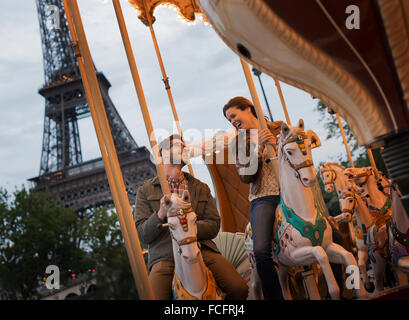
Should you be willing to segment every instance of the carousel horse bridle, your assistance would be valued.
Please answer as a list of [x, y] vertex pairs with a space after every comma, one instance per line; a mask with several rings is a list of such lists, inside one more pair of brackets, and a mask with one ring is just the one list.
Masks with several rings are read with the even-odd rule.
[[363, 172], [359, 174], [353, 175], [355, 174], [349, 174], [347, 175], [349, 180], [355, 179], [353, 180], [358, 179], [363, 177], [367, 177], [366, 178], [363, 182], [357, 183], [359, 182], [354, 182], [360, 187], [361, 187], [366, 184], [370, 176], [373, 174], [372, 169], [373, 168], [369, 168], [369, 169], [364, 172]]
[[341, 196], [340, 199], [345, 200], [348, 198], [352, 198], [354, 200], [353, 207], [351, 209], [347, 209], [347, 208], [342, 209], [342, 213], [350, 213], [352, 215], [354, 212], [357, 206], [357, 202], [356, 195], [353, 193], [346, 193]]
[[[168, 217], [177, 217], [183, 229], [183, 231], [187, 232], [188, 231], [188, 227], [186, 218], [186, 214], [193, 211], [192, 207], [190, 207], [186, 209], [180, 209], [175, 212], [176, 213], [170, 214], [169, 213]], [[183, 246], [197, 241], [197, 237], [188, 237], [181, 239], [183, 240], [178, 240], [173, 236], [172, 231], [170, 234], [173, 240], [177, 241], [176, 242], [179, 246]]]
[[[188, 232], [188, 227], [187, 223], [186, 214], [192, 212], [193, 210], [190, 206], [189, 208], [177, 210], [175, 213], [167, 215], [169, 216], [167, 217], [177, 217], [182, 227], [184, 232]], [[170, 234], [172, 238], [178, 245], [179, 246], [178, 251], [179, 255], [182, 255], [182, 251], [181, 246], [187, 245], [196, 242], [198, 242], [197, 243], [200, 249], [200, 244], [197, 240], [197, 236], [193, 236], [184, 238], [180, 240], [178, 240], [174, 237], [172, 232], [170, 232]], [[183, 256], [183, 257], [188, 263], [193, 264], [198, 262], [199, 260], [196, 258], [192, 259], [189, 263], [187, 257]]]
[[337, 175], [335, 171], [336, 170], [332, 170], [334, 169], [324, 167], [321, 171], [320, 169], [321, 174], [325, 174], [326, 172], [330, 172], [332, 175], [332, 180], [331, 182], [327, 182], [323, 181], [324, 185], [332, 185], [336, 179], [337, 177]]
[[[186, 218], [186, 214], [191, 212], [194, 210], [190, 207], [186, 209], [180, 209], [175, 212], [176, 213], [170, 214], [169, 213], [168, 217], [177, 217], [183, 229], [183, 231], [187, 232], [188, 231], [188, 227]], [[197, 237], [188, 237], [181, 239], [183, 240], [178, 240], [173, 236], [172, 232], [170, 232], [172, 239], [174, 239], [180, 247], [181, 246], [186, 245], [197, 241]]]
[[293, 168], [296, 173], [297, 180], [298, 179], [300, 179], [299, 169], [310, 167], [314, 166], [312, 160], [307, 160], [297, 165], [294, 165], [288, 158], [288, 157], [284, 151], [284, 146], [290, 143], [295, 142], [296, 142], [303, 155], [306, 155], [305, 147], [305, 143], [304, 140], [308, 138], [305, 134], [306, 133], [302, 133], [285, 140], [281, 145], [281, 149], [282, 153], [285, 157], [285, 159], [290, 166], [292, 168]]
[[[369, 168], [368, 170], [359, 174], [355, 175], [348, 175], [348, 179], [358, 179], [363, 177], [367, 177], [366, 178], [363, 182], [359, 183], [355, 182], [357, 185], [361, 187], [366, 184], [369, 178], [373, 173], [374, 175], [373, 168]], [[393, 186], [392, 184], [384, 186], [383, 187], [380, 181], [382, 180], [380, 179], [379, 178], [376, 182], [378, 189], [378, 190], [382, 192], [385, 196], [390, 197], [389, 195], [385, 193], [384, 188], [390, 187], [394, 187]]]
[[[357, 207], [357, 201], [356, 194], [352, 193], [346, 193], [345, 195], [344, 193], [340, 199], [345, 200], [348, 198], [352, 198], [354, 201], [353, 207], [350, 209], [344, 208], [341, 213], [349, 213], [353, 215], [355, 210]], [[365, 224], [362, 223], [362, 227], [358, 226], [355, 229], [355, 236], [360, 239], [364, 240], [365, 244], [367, 240], [368, 230], [367, 232], [368, 228]], [[371, 223], [371, 225], [369, 227], [373, 225]]]

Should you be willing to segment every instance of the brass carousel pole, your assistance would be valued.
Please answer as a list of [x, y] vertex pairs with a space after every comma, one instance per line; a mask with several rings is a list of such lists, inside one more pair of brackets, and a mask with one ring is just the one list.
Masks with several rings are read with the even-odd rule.
[[276, 79], [274, 79], [274, 82], [277, 88], [282, 106], [285, 116], [286, 120], [288, 125], [291, 125], [291, 122], [288, 113], [286, 105], [281, 88], [279, 81]]
[[338, 113], [336, 113], [337, 120], [341, 133], [345, 147], [348, 157], [351, 167], [353, 168], [355, 167], [354, 164], [350, 150], [348, 144], [344, 130], [342, 124], [340, 117]]
[[[88, 99], [91, 95], [89, 84], [80, 52], [78, 50], [78, 41], [73, 24], [71, 15], [69, 10], [65, 10], [67, 18], [68, 25], [72, 39], [73, 43], [75, 47], [78, 65], [79, 65], [80, 73], [82, 76], [84, 89], [86, 94], [88, 104], [89, 104], [91, 112], [95, 114], [95, 106], [92, 99]], [[136, 269], [133, 249], [131, 248], [130, 243], [128, 232], [126, 231], [122, 208], [118, 207], [119, 212], [118, 217], [123, 233], [124, 240], [126, 249], [129, 256], [129, 261], [133, 265], [132, 269]], [[98, 142], [101, 152], [105, 149], [100, 125], [96, 125], [95, 128]], [[113, 181], [112, 171], [109, 165], [105, 167], [109, 182], [110, 181]], [[112, 193], [113, 199], [117, 200], [113, 202], [119, 202], [116, 188], [112, 188]], [[102, 156], [106, 161], [108, 156], [106, 152], [102, 152]], [[63, 0], [65, 7], [68, 7], [65, 2], [68, 0]]]
[[[348, 157], [350, 164], [352, 168], [356, 168], [355, 167], [350, 150], [348, 144], [344, 130], [342, 124], [341, 119], [338, 113], [336, 113], [337, 122], [341, 132], [342, 137], [345, 147]], [[350, 234], [352, 244], [354, 249], [356, 248], [356, 240], [354, 228], [352, 222], [353, 221], [348, 221], [348, 226]]]
[[167, 181], [166, 176], [161, 158], [159, 154], [157, 142], [154, 132], [149, 112], [143, 90], [130, 41], [119, 0], [113, 0], [113, 3], [117, 19], [120, 31], [127, 57], [139, 103], [142, 114], [149, 139], [154, 158], [158, 176], [163, 194], [170, 194], [170, 189]]
[[153, 292], [150, 284], [146, 267], [133, 219], [128, 197], [126, 193], [125, 187], [110, 129], [107, 118], [95, 70], [87, 42], [82, 23], [80, 14], [76, 0], [63, 0], [69, 26], [76, 51], [76, 55], [78, 60], [82, 79], [98, 140], [115, 206], [116, 207], [122, 233], [124, 237], [125, 245], [130, 261], [131, 267], [138, 292], [141, 299], [153, 299]]
[[373, 155], [371, 148], [367, 146], [366, 149], [371, 166], [374, 172], [375, 178], [378, 184], [379, 175]]
[[[301, 272], [303, 279], [304, 284], [307, 290], [308, 295], [311, 300], [320, 300], [321, 298], [317, 283], [315, 279], [318, 271], [316, 266], [311, 267], [304, 267], [303, 271]], [[316, 205], [325, 213], [325, 216], [329, 216], [329, 214], [319, 186], [318, 180], [317, 179], [312, 189], [313, 194]], [[284, 98], [279, 81], [277, 79], [273, 78], [276, 87], [278, 92], [287, 123], [287, 124], [291, 126], [291, 121], [289, 116]]]
[[[261, 106], [256, 89], [254, 83], [249, 66], [246, 62], [240, 59], [241, 64], [244, 72], [247, 84], [252, 97], [253, 102], [259, 123], [262, 130], [267, 129], [267, 125]], [[275, 175], [278, 183], [279, 183], [279, 173], [277, 160], [277, 156], [273, 146], [267, 144], [266, 146], [268, 158], [271, 162], [273, 169]]]
[[[180, 123], [178, 115], [176, 109], [168, 78], [161, 55], [159, 47], [153, 27], [153, 25], [148, 8], [147, 7], [146, 0], [142, 0], [143, 4], [143, 9], [145, 13], [148, 22], [152, 40], [155, 48], [155, 50], [160, 67], [162, 73], [162, 77], [171, 107], [175, 122], [176, 122], [177, 128], [180, 136], [183, 138], [183, 134]], [[191, 175], [194, 176], [192, 165], [188, 162], [188, 168]]]

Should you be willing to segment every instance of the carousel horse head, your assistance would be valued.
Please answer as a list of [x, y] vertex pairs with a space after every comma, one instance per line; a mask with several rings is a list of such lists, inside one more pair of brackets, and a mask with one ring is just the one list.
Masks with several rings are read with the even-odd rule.
[[344, 174], [348, 179], [348, 180], [353, 182], [360, 186], [361, 186], [365, 185], [368, 180], [369, 176], [373, 174], [372, 168], [370, 167], [364, 167], [362, 168], [349, 168], [345, 169]]
[[278, 143], [278, 155], [279, 159], [284, 159], [294, 172], [295, 175], [305, 187], [309, 187], [313, 186], [317, 178], [317, 174], [313, 164], [311, 153], [311, 149], [320, 145], [320, 141], [317, 135], [312, 130], [304, 131], [304, 123], [302, 119], [300, 119], [297, 126], [293, 127], [283, 123], [282, 125], [281, 132]]
[[351, 187], [347, 187], [346, 190], [342, 191], [339, 197], [339, 202], [341, 211], [347, 220], [351, 221], [356, 208], [357, 208], [357, 201], [355, 189]]
[[325, 191], [329, 193], [333, 192], [335, 190], [334, 186], [334, 182], [336, 178], [336, 172], [327, 164], [325, 163], [319, 166], [319, 172], [322, 180], [323, 180]]
[[165, 196], [165, 203], [167, 210], [167, 226], [169, 227], [171, 236], [173, 240], [178, 246], [178, 253], [183, 257], [186, 262], [192, 264], [198, 261], [198, 256], [200, 251], [197, 240], [197, 226], [196, 224], [197, 216], [191, 207], [190, 195], [188, 191], [184, 191], [182, 197], [180, 197], [174, 193], [169, 197]]

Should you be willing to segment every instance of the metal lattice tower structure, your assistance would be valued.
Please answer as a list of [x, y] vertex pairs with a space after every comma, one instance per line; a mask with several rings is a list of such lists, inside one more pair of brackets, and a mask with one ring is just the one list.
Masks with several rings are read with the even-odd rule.
[[[109, 187], [103, 168], [101, 159], [97, 159], [83, 163], [79, 130], [78, 120], [90, 116], [90, 111], [86, 98], [76, 57], [69, 31], [62, 0], [36, 0], [42, 45], [45, 85], [38, 91], [45, 99], [45, 105], [43, 139], [39, 177], [30, 180], [35, 183], [35, 189], [41, 190], [47, 188], [61, 200], [65, 201], [67, 206], [80, 210], [89, 206], [111, 202]], [[145, 147], [139, 148], [122, 120], [109, 96], [108, 91], [111, 85], [102, 72], [97, 74], [108, 120], [121, 166], [126, 161], [128, 170], [132, 171], [131, 177], [127, 177], [125, 172], [123, 172], [127, 187], [132, 187], [155, 174], [154, 164], [149, 164], [149, 152]], [[96, 189], [91, 186], [96, 183], [95, 174], [99, 175], [98, 181], [105, 179], [104, 186]], [[135, 174], [136, 162], [140, 168], [142, 160], [142, 167], [148, 174], [141, 173]], [[81, 186], [85, 188], [82, 195], [87, 194], [84, 199], [80, 200], [82, 194], [74, 192]], [[63, 189], [60, 184], [65, 184]], [[105, 194], [101, 198], [101, 192]], [[85, 171], [88, 178], [84, 176]]]

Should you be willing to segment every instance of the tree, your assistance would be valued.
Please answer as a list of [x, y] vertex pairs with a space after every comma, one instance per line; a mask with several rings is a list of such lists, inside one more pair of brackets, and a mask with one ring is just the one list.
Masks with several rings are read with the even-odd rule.
[[108, 208], [106, 207], [102, 210], [95, 209], [92, 218], [86, 218], [88, 227], [87, 230], [87, 246], [89, 247], [90, 257], [95, 261], [97, 281], [97, 287], [95, 299], [138, 299], [138, 294], [135, 285], [124, 243], [118, 219], [113, 207]]
[[48, 265], [57, 265], [60, 269], [60, 276], [61, 282], [67, 281], [70, 277], [69, 269], [82, 270], [89, 264], [85, 252], [81, 247], [83, 226], [73, 211], [69, 210], [46, 194], [34, 192], [29, 193], [24, 187], [14, 193], [14, 199], [10, 201], [10, 195], [2, 188], [0, 192], [0, 276], [4, 299], [33, 299], [40, 298], [38, 290], [42, 278], [46, 276], [45, 271]]
[[[345, 121], [341, 120], [342, 124], [346, 137], [348, 145], [351, 151], [352, 156], [356, 167], [362, 167], [371, 166], [365, 147], [360, 147], [357, 142], [349, 126]], [[316, 111], [319, 113], [321, 121], [324, 125], [327, 130], [327, 135], [326, 140], [328, 140], [341, 137], [341, 132], [336, 118], [336, 114], [328, 112], [328, 107], [321, 101], [319, 101], [316, 107]], [[385, 164], [383, 160], [379, 149], [373, 149], [372, 151], [377, 169], [383, 172], [388, 177], [388, 173]], [[346, 167], [350, 167], [350, 165], [346, 152], [341, 152], [338, 156], [338, 162], [342, 165]]]
[[114, 209], [106, 207], [92, 209], [92, 214], [79, 218], [75, 212], [64, 207], [63, 203], [53, 200], [49, 194], [37, 192], [29, 192], [24, 188], [16, 190], [12, 196], [5, 190], [0, 187], [0, 299], [38, 299], [42, 297], [39, 292], [43, 277], [47, 277], [45, 270], [48, 265], [57, 265], [60, 270], [60, 283], [64, 286], [70, 283], [72, 274], [84, 275], [93, 270], [96, 271], [97, 288], [94, 298], [99, 299], [137, 299], [138, 297], [116, 214]]

